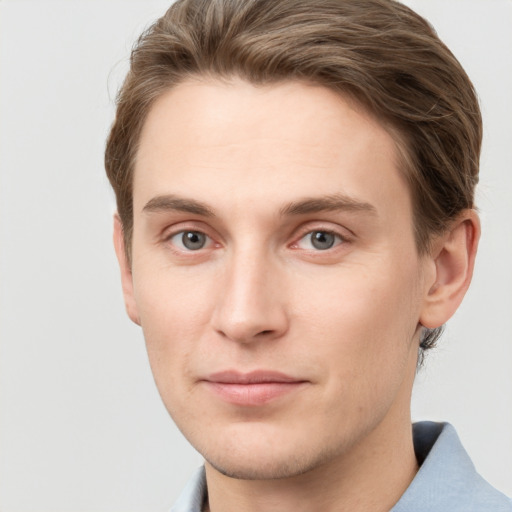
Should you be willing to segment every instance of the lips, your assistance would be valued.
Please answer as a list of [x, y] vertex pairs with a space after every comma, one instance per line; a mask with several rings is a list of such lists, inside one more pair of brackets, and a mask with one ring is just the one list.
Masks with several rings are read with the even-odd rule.
[[234, 405], [245, 406], [259, 406], [275, 400], [296, 391], [308, 383], [306, 380], [298, 379], [279, 372], [258, 370], [250, 373], [242, 373], [234, 371], [225, 371], [212, 374], [202, 381], [210, 392], [217, 397], [224, 401]]

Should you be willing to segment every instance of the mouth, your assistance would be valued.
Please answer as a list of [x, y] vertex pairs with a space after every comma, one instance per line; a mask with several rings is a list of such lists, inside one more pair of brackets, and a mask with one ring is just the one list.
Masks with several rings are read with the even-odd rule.
[[298, 379], [279, 372], [260, 370], [247, 373], [242, 373], [235, 371], [227, 371], [215, 373], [202, 380], [209, 391], [214, 395], [224, 401], [231, 404], [241, 406], [260, 406], [296, 391], [308, 384], [308, 380]]

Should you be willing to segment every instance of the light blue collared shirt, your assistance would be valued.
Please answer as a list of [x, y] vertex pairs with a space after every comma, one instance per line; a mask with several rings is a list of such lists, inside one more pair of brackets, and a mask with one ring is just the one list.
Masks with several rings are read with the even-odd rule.
[[[447, 423], [420, 422], [413, 425], [414, 446], [420, 469], [404, 494], [390, 512], [512, 512], [512, 501], [489, 484], [477, 473], [468, 455], [463, 447], [453, 426]], [[206, 481], [204, 468], [202, 466], [190, 480], [176, 503], [170, 512], [200, 512], [206, 497]]]

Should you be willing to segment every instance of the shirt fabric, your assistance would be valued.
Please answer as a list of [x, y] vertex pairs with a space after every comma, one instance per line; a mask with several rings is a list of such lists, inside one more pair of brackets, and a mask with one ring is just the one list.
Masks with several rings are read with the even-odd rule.
[[[453, 426], [447, 423], [420, 422], [413, 425], [413, 433], [414, 447], [420, 468], [414, 479], [400, 499], [390, 512], [512, 512], [512, 501], [489, 484], [477, 473], [468, 455], [463, 447]], [[207, 494], [205, 471], [202, 466], [190, 480], [176, 503], [170, 512], [200, 512]]]

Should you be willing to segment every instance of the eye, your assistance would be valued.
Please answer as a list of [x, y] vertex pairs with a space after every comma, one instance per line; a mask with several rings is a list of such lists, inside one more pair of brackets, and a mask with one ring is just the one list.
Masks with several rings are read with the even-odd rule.
[[201, 232], [197, 231], [181, 231], [172, 236], [169, 240], [175, 246], [181, 250], [186, 251], [196, 251], [204, 248], [210, 244], [211, 240], [208, 236]]
[[304, 249], [313, 249], [322, 251], [330, 249], [335, 246], [340, 244], [343, 240], [340, 236], [332, 232], [319, 230], [311, 231], [298, 241], [297, 246]]

